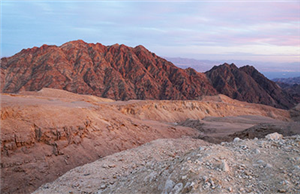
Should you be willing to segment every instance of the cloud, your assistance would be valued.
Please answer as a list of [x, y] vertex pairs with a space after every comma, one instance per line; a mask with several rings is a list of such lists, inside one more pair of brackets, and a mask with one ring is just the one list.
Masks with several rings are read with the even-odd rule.
[[266, 56], [285, 56], [289, 53], [294, 56], [292, 58], [299, 61], [294, 55], [299, 54], [300, 40], [300, 1], [294, 1], [220, 1], [140, 1], [95, 1], [59, 0], [43, 1], [37, 0], [25, 1], [8, 1], [4, 0], [1, 5], [3, 10], [2, 15], [3, 55], [11, 55], [24, 48], [41, 45], [47, 42], [51, 42], [58, 45], [74, 39], [82, 39], [88, 42], [100, 42], [106, 45], [118, 43], [134, 46], [142, 44], [153, 51], [164, 56], [188, 56], [196, 58], [208, 56], [221, 57], [230, 56], [243, 57], [237, 53], [253, 53], [244, 57], [252, 57], [260, 53]]

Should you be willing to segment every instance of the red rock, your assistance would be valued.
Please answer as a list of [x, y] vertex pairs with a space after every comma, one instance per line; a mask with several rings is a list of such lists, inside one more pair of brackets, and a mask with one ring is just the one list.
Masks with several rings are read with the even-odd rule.
[[23, 50], [12, 57], [2, 59], [2, 68], [5, 75], [5, 79], [1, 76], [3, 92], [17, 92], [23, 89], [33, 91], [39, 90], [45, 87], [61, 89], [82, 94], [88, 94], [120, 100], [137, 99], [196, 99], [203, 95], [212, 95], [217, 94], [215, 90], [210, 84], [205, 75], [194, 71], [180, 69], [164, 59], [159, 57], [152, 53], [142, 46], [138, 46], [134, 48], [116, 44], [111, 46], [104, 46], [100, 44], [89, 44], [80, 40], [66, 43], [59, 47], [43, 45], [42, 47]]
[[118, 100], [140, 99], [181, 100], [187, 99], [192, 100], [200, 99], [204, 95], [214, 95], [219, 93], [224, 94], [232, 98], [253, 103], [259, 103], [281, 108], [292, 108], [295, 104], [295, 100], [274, 83], [266, 78], [253, 67], [247, 66], [238, 69], [234, 64], [230, 65], [226, 64], [214, 67], [209, 71], [205, 73], [200, 73], [191, 68], [185, 69], [178, 68], [170, 62], [152, 53], [141, 45], [134, 48], [123, 45], [116, 44], [111, 46], [105, 46], [99, 43], [95, 44], [88, 44], [81, 40], [66, 43], [58, 47], [46, 45], [29, 49], [25, 49], [11, 57], [1, 59], [1, 92], [10, 93], [18, 92], [22, 90], [33, 91], [38, 91], [45, 87], [49, 88], [62, 89], [81, 94], [90, 94], [102, 97]]
[[285, 92], [272, 81], [268, 79], [260, 73], [252, 66], [246, 66], [239, 68], [232, 64], [230, 65], [225, 63], [225, 64], [218, 66], [213, 67], [213, 68], [205, 73], [210, 80], [214, 87], [219, 93], [224, 94], [234, 99], [254, 103], [258, 103], [268, 105], [279, 108], [283, 108], [287, 109], [293, 107], [295, 104], [295, 102], [291, 96]]

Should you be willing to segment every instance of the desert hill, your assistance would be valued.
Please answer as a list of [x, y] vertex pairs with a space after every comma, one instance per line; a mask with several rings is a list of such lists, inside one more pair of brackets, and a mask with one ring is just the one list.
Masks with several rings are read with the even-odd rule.
[[105, 46], [99, 43], [95, 44], [90, 44], [80, 40], [68, 42], [60, 46], [53, 46], [45, 45], [28, 49], [24, 49], [20, 52], [11, 57], [1, 59], [1, 91], [7, 93], [15, 93], [21, 91], [37, 91], [46, 87], [50, 88], [63, 89], [74, 93], [95, 95], [95, 96], [120, 100], [138, 99], [175, 100], [195, 100], [199, 99], [204, 95], [209, 95], [224, 94], [232, 98], [253, 103], [258, 103], [286, 109], [293, 107], [296, 103], [291, 96], [285, 93], [282, 89], [262, 75], [254, 68], [250, 66], [238, 68], [234, 65], [225, 64], [213, 67], [211, 70], [205, 73], [200, 73], [191, 68], [183, 69], [177, 67], [170, 62], [154, 54], [142, 46], [132, 47], [117, 44], [110, 46]]
[[[282, 126], [290, 131], [287, 135], [297, 134], [300, 128], [298, 122], [292, 122], [299, 117], [299, 107], [289, 111], [264, 105], [242, 102], [235, 100], [223, 95], [209, 96], [203, 96], [201, 100], [142, 100], [116, 101], [89, 95], [74, 94], [63, 90], [45, 88], [39, 91], [24, 91], [17, 94], [1, 94], [1, 193], [30, 193], [46, 182], [51, 182], [72, 168], [88, 163], [120, 151], [136, 147], [156, 139], [169, 138], [178, 138], [186, 136], [212, 141], [231, 140], [233, 134], [261, 124]], [[186, 146], [196, 148], [198, 141], [187, 141]], [[241, 133], [241, 137], [247, 137]]]

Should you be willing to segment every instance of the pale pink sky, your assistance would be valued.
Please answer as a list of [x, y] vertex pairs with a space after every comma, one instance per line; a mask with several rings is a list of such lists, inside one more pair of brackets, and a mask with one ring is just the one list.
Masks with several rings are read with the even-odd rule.
[[255, 60], [275, 62], [300, 62], [300, 1], [278, 1], [274, 0], [269, 1], [183, 1], [100, 1], [54, 0], [50, 1], [26, 0], [21, 1], [1, 0], [1, 11], [2, 24], [1, 28], [2, 40], [2, 51], [1, 56], [10, 56], [25, 48], [47, 44], [59, 45], [72, 40], [82, 39], [87, 42], [99, 42], [105, 45], [111, 45], [117, 43], [130, 46], [143, 45], [151, 51], [161, 56], [194, 58], [199, 59], [220, 60], [224, 59]]

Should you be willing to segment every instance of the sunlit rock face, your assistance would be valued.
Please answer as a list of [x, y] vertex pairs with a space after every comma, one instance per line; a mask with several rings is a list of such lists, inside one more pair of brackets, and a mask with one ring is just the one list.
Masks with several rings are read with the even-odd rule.
[[205, 75], [197, 72], [191, 69], [185, 70], [178, 68], [166, 60], [155, 55], [142, 46], [138, 46], [134, 48], [116, 44], [111, 46], [104, 46], [100, 44], [89, 44], [82, 41], [74, 41], [63, 44], [61, 47], [45, 45], [39, 48], [34, 48], [23, 50], [19, 53], [9, 58], [3, 58], [1, 67], [4, 75], [1, 76], [2, 82], [2, 92], [17, 92], [21, 90], [39, 90], [45, 87], [60, 89], [83, 94], [92, 94], [98, 96], [119, 100], [138, 99], [196, 99], [203, 95], [213, 95], [217, 94], [216, 90], [212, 87]]

